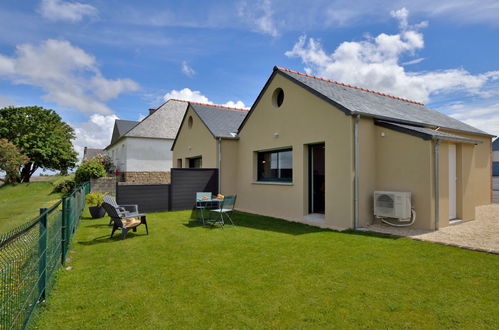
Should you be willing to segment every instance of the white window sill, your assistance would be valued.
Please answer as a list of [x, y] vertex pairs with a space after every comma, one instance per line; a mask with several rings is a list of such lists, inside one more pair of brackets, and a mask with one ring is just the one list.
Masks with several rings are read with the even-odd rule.
[[263, 181], [255, 181], [251, 183], [253, 184], [266, 185], [275, 185], [288, 186], [292, 186], [293, 184], [293, 182], [281, 182]]

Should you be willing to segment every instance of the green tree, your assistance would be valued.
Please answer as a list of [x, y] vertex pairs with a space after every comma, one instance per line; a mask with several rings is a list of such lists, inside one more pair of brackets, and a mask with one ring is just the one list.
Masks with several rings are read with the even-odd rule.
[[0, 139], [0, 169], [6, 173], [5, 180], [3, 180], [7, 183], [14, 183], [18, 182], [19, 178], [19, 170], [21, 166], [28, 162], [29, 158], [26, 156], [20, 153], [17, 147], [6, 139]]
[[74, 168], [77, 160], [77, 154], [74, 150], [71, 141], [75, 137], [73, 128], [63, 121], [55, 111], [36, 106], [29, 107], [7, 107], [0, 110], [0, 138], [4, 138], [15, 144], [21, 153], [29, 157], [29, 161], [20, 168], [20, 182], [28, 182], [35, 171], [40, 168], [65, 172], [70, 168]]

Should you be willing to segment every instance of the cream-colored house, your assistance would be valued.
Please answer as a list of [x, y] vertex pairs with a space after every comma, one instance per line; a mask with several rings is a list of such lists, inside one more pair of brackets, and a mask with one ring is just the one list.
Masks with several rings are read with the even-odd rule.
[[174, 166], [178, 168], [219, 168], [219, 184], [220, 190], [227, 194], [237, 193], [235, 189], [237, 156], [237, 131], [240, 125], [248, 113], [248, 109], [240, 109], [194, 102], [190, 102], [184, 116], [172, 147]]
[[[363, 228], [377, 220], [374, 215], [375, 191], [410, 193], [410, 204], [416, 215], [412, 228], [437, 229], [453, 222], [474, 220], [476, 206], [491, 203], [491, 135], [477, 129], [416, 102], [276, 67], [248, 114], [234, 135], [231, 146], [222, 156], [223, 167], [212, 161], [206, 166], [204, 159], [213, 159], [217, 156], [215, 144], [208, 148], [202, 145], [205, 139], [193, 123], [190, 134], [186, 134], [185, 120], [181, 127], [173, 149], [174, 159], [180, 158], [182, 148], [200, 148], [204, 150], [202, 167], [219, 167], [222, 177], [231, 177], [221, 188], [222, 193], [238, 193], [236, 209], [334, 229]], [[377, 199], [377, 209], [386, 205], [384, 200]], [[396, 219], [388, 219], [395, 224], [408, 224]], [[398, 202], [398, 198], [391, 201], [391, 207]]]

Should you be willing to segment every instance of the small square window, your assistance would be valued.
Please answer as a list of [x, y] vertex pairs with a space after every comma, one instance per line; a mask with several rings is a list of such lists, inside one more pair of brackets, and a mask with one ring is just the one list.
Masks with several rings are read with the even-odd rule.
[[189, 167], [190, 168], [202, 168], [202, 157], [194, 157], [196, 158], [192, 158], [188, 159]]
[[263, 152], [258, 152], [257, 163], [258, 161], [257, 177], [258, 181], [281, 182], [292, 182], [292, 149], [281, 149], [283, 150], [278, 150]]

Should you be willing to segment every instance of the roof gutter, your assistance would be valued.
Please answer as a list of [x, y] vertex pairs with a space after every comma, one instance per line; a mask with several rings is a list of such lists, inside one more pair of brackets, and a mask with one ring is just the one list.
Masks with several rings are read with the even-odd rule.
[[221, 193], [221, 143], [222, 139], [220, 136], [217, 141], [218, 141], [217, 145], [218, 171], [218, 193]]
[[435, 230], [439, 230], [439, 224], [440, 200], [439, 195], [440, 191], [439, 186], [439, 173], [440, 169], [439, 158], [439, 152], [440, 140], [436, 139], [434, 143], [434, 180], [435, 202]]
[[359, 220], [359, 192], [360, 180], [359, 176], [360, 172], [360, 157], [359, 134], [359, 130], [360, 114], [356, 114], [354, 122], [354, 221], [353, 225], [354, 229], [358, 229], [360, 227]]

